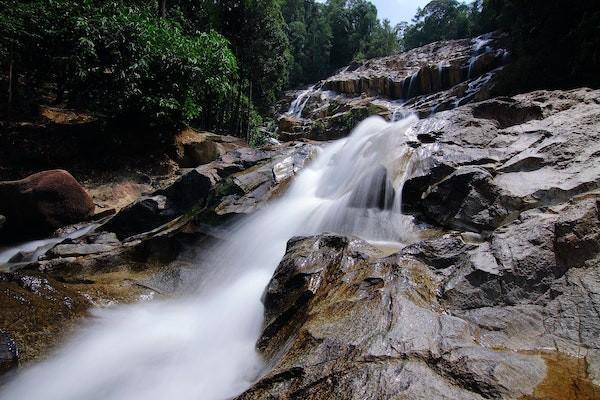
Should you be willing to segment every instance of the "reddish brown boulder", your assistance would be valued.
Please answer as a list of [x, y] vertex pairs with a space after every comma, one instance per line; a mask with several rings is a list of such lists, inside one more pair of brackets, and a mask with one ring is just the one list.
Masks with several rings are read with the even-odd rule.
[[19, 239], [25, 237], [33, 237], [46, 235], [61, 227], [83, 221], [93, 214], [95, 207], [92, 199], [85, 190], [72, 175], [63, 170], [51, 170], [37, 173], [18, 181], [0, 182], [0, 213], [6, 217], [6, 221], [2, 233], [8, 239]]

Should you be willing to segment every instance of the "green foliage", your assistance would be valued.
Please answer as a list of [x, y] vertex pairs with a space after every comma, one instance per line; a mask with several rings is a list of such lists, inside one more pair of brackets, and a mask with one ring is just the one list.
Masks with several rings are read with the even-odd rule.
[[[0, 19], [2, 31], [10, 34], [5, 36], [18, 43], [16, 51], [21, 70], [36, 78], [27, 84], [35, 85], [44, 80], [56, 80], [58, 100], [62, 100], [63, 93], [68, 93], [67, 101], [118, 117], [133, 117], [139, 122], [152, 126], [174, 127], [200, 120], [207, 126], [217, 125], [223, 116], [218, 109], [234, 96], [232, 84], [237, 78], [236, 58], [230, 50], [228, 41], [214, 31], [188, 36], [177, 22], [159, 18], [144, 8], [127, 5], [118, 1], [105, 2], [62, 0], [45, 2], [32, 2], [20, 8], [4, 7]], [[27, 32], [27, 35], [10, 35], [11, 32]], [[35, 38], [38, 44], [33, 46], [29, 37]], [[15, 10], [20, 10], [19, 18], [14, 18]]]
[[377, 18], [377, 8], [368, 0], [329, 0], [323, 3], [312, 0], [283, 0], [282, 11], [287, 24], [288, 35], [292, 51], [293, 59], [290, 69], [290, 86], [297, 86], [320, 80], [339, 68], [347, 65], [354, 61], [393, 54], [398, 51], [398, 38], [396, 29], [390, 26], [388, 21], [380, 22]]
[[427, 44], [435, 41], [464, 38], [473, 35], [473, 28], [471, 16], [471, 9], [467, 5], [456, 0], [432, 0], [424, 8], [419, 8], [411, 24], [404, 29], [402, 40], [403, 48], [407, 50]]
[[73, 64], [75, 68], [69, 83], [80, 95], [80, 99], [91, 106], [95, 106], [114, 114], [136, 114], [148, 117], [153, 122], [169, 125], [191, 122], [201, 117], [213, 119], [212, 108], [222, 106], [232, 95], [231, 83], [236, 77], [236, 61], [224, 38], [213, 32], [190, 36], [184, 35], [178, 24], [126, 9], [113, 14], [99, 13], [77, 21], [76, 25], [80, 30], [75, 48]]
[[575, 2], [563, 0], [548, 2], [537, 0], [528, 1], [510, 0], [487, 0], [477, 2], [480, 11], [478, 23], [482, 30], [501, 29], [508, 32], [513, 61], [505, 70], [499, 87], [507, 94], [542, 88], [565, 88], [581, 86], [600, 87], [600, 11], [597, 1], [581, 1]]

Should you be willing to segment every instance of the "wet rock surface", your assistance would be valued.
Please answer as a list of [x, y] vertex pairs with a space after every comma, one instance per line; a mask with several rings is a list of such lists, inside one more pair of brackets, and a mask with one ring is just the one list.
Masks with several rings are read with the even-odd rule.
[[600, 273], [600, 148], [600, 92], [586, 89], [565, 92], [535, 92], [510, 98], [499, 98], [445, 112], [418, 122], [412, 129], [415, 154], [402, 195], [406, 210], [447, 230], [401, 249], [398, 253], [385, 257], [380, 250], [358, 239], [327, 234], [290, 240], [284, 257], [264, 293], [265, 319], [259, 347], [271, 369], [238, 399], [381, 399], [396, 398], [419, 399], [600, 399]]
[[174, 223], [181, 218], [191, 218], [206, 211], [216, 218], [247, 214], [252, 212], [262, 206], [280, 190], [305, 164], [313, 156], [315, 146], [303, 143], [294, 143], [263, 149], [240, 148], [226, 153], [214, 162], [186, 171], [180, 178], [170, 185], [141, 198], [121, 211], [113, 218], [99, 229], [115, 233], [122, 240], [152, 231], [170, 223]]

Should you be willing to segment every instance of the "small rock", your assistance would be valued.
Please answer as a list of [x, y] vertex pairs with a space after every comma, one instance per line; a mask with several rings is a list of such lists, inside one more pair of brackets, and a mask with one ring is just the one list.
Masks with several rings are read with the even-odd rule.
[[0, 330], [0, 376], [4, 375], [12, 371], [18, 367], [19, 363], [19, 354], [17, 346], [15, 342], [12, 338], [6, 331]]

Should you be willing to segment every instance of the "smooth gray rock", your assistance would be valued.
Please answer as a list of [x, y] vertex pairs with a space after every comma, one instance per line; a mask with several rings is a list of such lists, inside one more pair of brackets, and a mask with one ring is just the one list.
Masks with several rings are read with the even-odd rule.
[[522, 212], [539, 207], [561, 204], [578, 195], [600, 188], [600, 90], [578, 89], [565, 92], [540, 91], [508, 98], [499, 98], [438, 114], [417, 124], [413, 133], [435, 138], [435, 143], [422, 144], [419, 150], [420, 157], [414, 161], [402, 194], [405, 211], [421, 213], [436, 223], [453, 229], [489, 232], [516, 219]]

